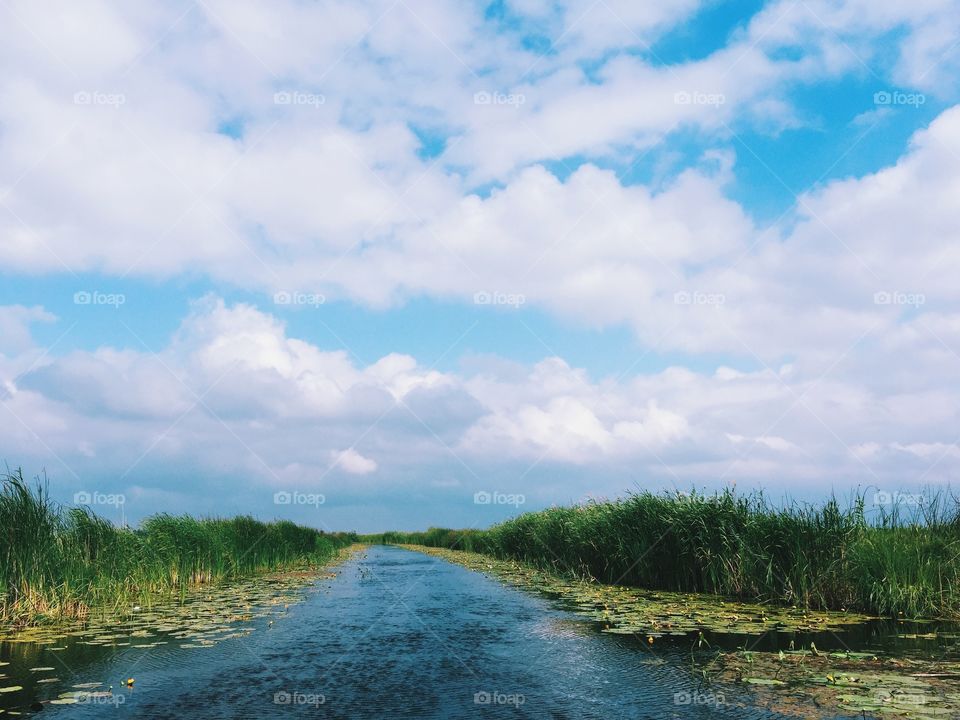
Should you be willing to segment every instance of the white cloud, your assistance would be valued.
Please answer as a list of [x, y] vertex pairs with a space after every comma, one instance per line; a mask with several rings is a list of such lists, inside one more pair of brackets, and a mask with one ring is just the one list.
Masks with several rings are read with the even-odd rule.
[[0, 356], [12, 357], [23, 353], [34, 346], [34, 342], [31, 330], [31, 324], [39, 322], [49, 323], [56, 320], [56, 316], [37, 306], [30, 307], [16, 306], [0, 306]]
[[[686, 61], [657, 62], [647, 47], [697, 13], [700, 4], [508, 2], [509, 23], [484, 18], [478, 5], [435, 2], [417, 4], [212, 1], [205, 3], [44, 4], [21, 0], [0, 6], [0, 262], [7, 273], [59, 276], [89, 271], [111, 278], [205, 276], [227, 286], [260, 292], [300, 290], [379, 309], [415, 296], [469, 303], [479, 291], [522, 294], [525, 307], [588, 327], [628, 326], [646, 349], [672, 359], [671, 368], [624, 378], [595, 378], [555, 356], [527, 366], [496, 359], [455, 374], [425, 367], [410, 355], [388, 352], [370, 365], [290, 336], [281, 321], [253, 305], [202, 298], [168, 345], [155, 354], [125, 347], [44, 354], [31, 335], [31, 324], [56, 320], [43, 308], [0, 307], [0, 371], [4, 445], [39, 461], [53, 457], [78, 474], [95, 463], [130, 481], [144, 472], [146, 456], [184, 468], [323, 489], [327, 476], [345, 472], [354, 486], [413, 483], [429, 467], [439, 478], [479, 476], [507, 465], [514, 478], [535, 465], [618, 468], [672, 482], [726, 477], [800, 479], [945, 478], [953, 468], [959, 385], [960, 301], [957, 288], [960, 106], [943, 110], [891, 166], [806, 190], [783, 221], [763, 230], [730, 194], [738, 173], [731, 136], [746, 129], [771, 134], [812, 122], [791, 93], [850, 76], [881, 90], [918, 90], [941, 102], [956, 101], [955, 2], [776, 1], [736, 28], [718, 49]], [[684, 149], [660, 141], [678, 128], [696, 137], [702, 154], [679, 171], [659, 170], [647, 185], [617, 175], [650, 149], [682, 164]], [[524, 102], [476, 104], [476, 91], [522, 94]], [[536, 25], [553, 50], [541, 56], [520, 41]], [[421, 157], [418, 131], [442, 138], [439, 156]], [[305, 101], [275, 102], [275, 92], [301, 93]], [[860, 127], [881, 117], [876, 109], [853, 120]]]
[[906, 445], [898, 443], [892, 443], [890, 447], [894, 450], [915, 455], [922, 459], [927, 460], [933, 459], [938, 461], [948, 456], [952, 459], [960, 459], [960, 447], [955, 443], [913, 443]]
[[893, 47], [896, 54], [893, 63], [894, 78], [903, 84], [947, 95], [956, 88], [955, 73], [958, 57], [950, 52], [957, 38], [949, 19], [957, 16], [960, 6], [955, 0], [926, 0], [917, 3], [905, 4], [896, 0], [847, 0], [843, 2], [816, 0], [800, 3], [781, 0], [767, 6], [751, 21], [749, 32], [763, 48], [788, 47], [819, 47], [826, 67], [857, 65], [879, 78], [878, 72], [882, 65], [881, 51], [889, 49], [889, 34], [896, 32], [900, 36]]
[[[797, 122], [786, 93], [791, 86], [864, 70], [857, 52], [873, 63], [891, 31], [906, 27], [898, 73], [930, 80], [919, 68], [943, 50], [937, 70], [952, 67], [944, 35], [956, 3], [932, 2], [906, 8], [892, 3], [773, 3], [708, 57], [660, 65], [646, 53], [621, 52], [643, 47], [697, 12], [697, 1], [653, 9], [633, 3], [523, 3], [509, 9], [521, 18], [550, 19], [547, 33], [558, 45], [544, 57], [523, 47], [520, 36], [472, 6], [433, 2], [413, 8], [384, 2], [314, 4], [287, 0], [267, 6], [247, 2], [175, 3], [161, 9], [145, 4], [95, 4], [81, 17], [70, 3], [59, 2], [39, 13], [30, 2], [10, 2], [3, 10], [0, 88], [0, 185], [8, 187], [0, 220], [0, 260], [9, 268], [31, 272], [98, 271], [166, 277], [188, 269], [257, 289], [330, 287], [351, 299], [382, 307], [458, 261], [450, 223], [507, 200], [484, 203], [464, 194], [478, 178], [506, 186], [504, 194], [531, 202], [528, 211], [504, 217], [528, 228], [554, 208], [545, 204], [569, 201], [568, 223], [586, 213], [576, 228], [587, 228], [595, 215], [624, 213], [643, 191], [614, 190], [589, 167], [557, 191], [530, 164], [578, 155], [628, 159], [678, 126], [692, 126], [726, 143], [730, 126], [759, 115], [778, 129]], [[698, 253], [718, 226], [743, 230], [735, 208], [723, 206], [721, 193], [693, 172], [648, 210], [706, 201], [704, 211], [691, 217], [624, 217], [658, 254], [676, 242], [682, 254], [695, 241]], [[418, 142], [410, 124], [452, 135], [438, 164], [417, 156]], [[520, 108], [474, 105], [473, 95], [484, 84], [489, 91], [524, 92], [528, 98]], [[323, 105], [275, 105], [278, 89], [323, 95]], [[678, 102], [676, 94], [722, 96], [723, 103]], [[466, 261], [479, 274], [496, 259], [489, 253]], [[225, 121], [243, 126], [241, 140], [216, 132]], [[574, 63], [605, 58], [591, 78]], [[598, 280], [584, 273], [574, 290], [587, 293]], [[590, 237], [624, 234], [606, 222]], [[643, 282], [643, 274], [634, 270], [614, 281]], [[496, 218], [478, 219], [478, 226], [497, 226]]]
[[377, 469], [378, 465], [373, 459], [365, 457], [351, 448], [334, 454], [334, 464], [342, 468], [348, 473], [356, 475], [364, 475], [373, 472]]
[[[14, 462], [46, 464], [68, 483], [95, 475], [108, 477], [121, 488], [132, 483], [147, 489], [177, 480], [156, 478], [156, 468], [189, 468], [193, 490], [214, 497], [277, 487], [324, 493], [330, 501], [388, 488], [418, 487], [425, 474], [478, 485], [505, 472], [519, 491], [576, 497], [597, 489], [602, 475], [606, 492], [634, 477], [684, 489], [695, 483], [740, 482], [822, 488], [832, 480], [887, 487], [946, 482], [957, 470], [960, 457], [948, 428], [956, 426], [957, 383], [927, 389], [930, 379], [886, 386], [860, 374], [856, 365], [825, 376], [796, 366], [773, 370], [696, 372], [680, 367], [624, 378], [594, 379], [556, 356], [527, 367], [491, 360], [459, 373], [431, 371], [407, 356], [390, 355], [362, 368], [341, 352], [331, 352], [290, 336], [279, 320], [246, 304], [229, 305], [211, 296], [198, 303], [169, 344], [156, 354], [106, 348], [46, 357], [19, 379], [4, 369], [3, 382], [12, 389], [0, 402], [8, 420], [0, 426], [0, 442], [19, 453]], [[547, 478], [564, 467], [581, 468], [581, 475], [561, 481]], [[224, 475], [234, 491], [221, 489]]]

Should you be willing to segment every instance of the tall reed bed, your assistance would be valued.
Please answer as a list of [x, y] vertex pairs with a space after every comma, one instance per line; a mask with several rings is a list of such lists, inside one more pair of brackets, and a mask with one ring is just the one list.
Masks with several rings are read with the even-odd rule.
[[743, 496], [729, 491], [710, 496], [641, 493], [614, 502], [598, 502], [527, 513], [485, 530], [451, 530], [434, 528], [422, 533], [389, 533], [373, 538], [381, 542], [399, 542], [469, 550], [524, 561], [545, 569], [596, 579], [601, 582], [664, 590], [714, 593], [733, 597], [819, 608], [854, 609], [886, 616], [960, 616], [960, 507], [955, 499], [936, 495], [911, 508], [898, 507], [867, 514], [862, 496], [843, 509], [834, 499], [818, 506], [798, 505], [775, 507], [760, 493]]
[[246, 516], [229, 519], [200, 519], [162, 514], [149, 517], [137, 529], [119, 528], [85, 508], [64, 509], [52, 501], [43, 486], [30, 487], [19, 473], [0, 477], [0, 576], [3, 592], [0, 596], [0, 619], [7, 623], [21, 623], [61, 617], [82, 617], [95, 607], [121, 607], [149, 601], [151, 597], [183, 591], [191, 585], [266, 571], [299, 568], [320, 564], [357, 538], [352, 534], [330, 534], [284, 521], [265, 523]]

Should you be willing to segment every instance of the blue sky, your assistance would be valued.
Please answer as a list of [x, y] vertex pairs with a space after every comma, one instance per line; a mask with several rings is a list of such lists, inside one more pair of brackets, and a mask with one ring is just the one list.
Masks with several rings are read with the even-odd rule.
[[[522, 510], [645, 489], [762, 488], [773, 497], [821, 498], [827, 493], [914, 491], [949, 484], [960, 465], [955, 428], [960, 331], [955, 277], [960, 146], [955, 2], [679, 2], [659, 7], [627, 2], [315, 3], [286, 0], [278, 3], [95, 3], [88, 7], [11, 2], [0, 11], [0, 337], [0, 458], [32, 475], [45, 469], [57, 499], [125, 497], [101, 511], [134, 520], [156, 511], [289, 517], [323, 527], [369, 530], [434, 524], [480, 526]], [[320, 498], [322, 503], [277, 502], [277, 495]]]

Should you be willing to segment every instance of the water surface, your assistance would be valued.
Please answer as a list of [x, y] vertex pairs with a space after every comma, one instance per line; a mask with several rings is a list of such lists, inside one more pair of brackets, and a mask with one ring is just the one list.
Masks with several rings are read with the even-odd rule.
[[[701, 686], [690, 668], [688, 650], [674, 643], [650, 648], [630, 638], [597, 633], [595, 626], [539, 596], [508, 587], [482, 575], [433, 557], [392, 547], [373, 547], [343, 563], [336, 578], [318, 583], [304, 601], [273, 617], [253, 619], [249, 635], [229, 638], [208, 647], [183, 648], [176, 642], [150, 647], [87, 646], [68, 641], [60, 652], [41, 646], [2, 647], [3, 659], [10, 661], [0, 685], [22, 684], [25, 690], [0, 696], [0, 708], [56, 697], [76, 684], [100, 681], [113, 686], [111, 695], [72, 705], [45, 705], [43, 717], [212, 718], [328, 717], [333, 718], [695, 718], [780, 718], [776, 712], [757, 706], [749, 690]], [[26, 665], [55, 667], [54, 671], [30, 672]], [[121, 687], [121, 679], [135, 677], [133, 689]], [[60, 677], [58, 682], [36, 684], [44, 676]]]

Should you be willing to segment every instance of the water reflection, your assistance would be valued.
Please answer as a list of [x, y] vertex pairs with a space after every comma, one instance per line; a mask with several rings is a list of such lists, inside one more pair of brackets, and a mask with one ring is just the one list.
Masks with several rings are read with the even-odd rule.
[[[250, 632], [205, 645], [174, 637], [177, 631], [157, 632], [135, 644], [121, 628], [108, 644], [84, 645], [84, 636], [75, 636], [55, 645], [2, 645], [4, 684], [23, 685], [24, 690], [0, 696], [0, 703], [24, 709], [35, 700], [44, 701], [44, 716], [178, 718], [254, 718], [313, 715], [337, 718], [449, 718], [502, 717], [561, 718], [774, 718], [780, 715], [753, 705], [751, 693], [704, 686], [689, 666], [689, 650], [676, 642], [652, 648], [629, 643], [629, 639], [595, 632], [592, 625], [543, 598], [516, 590], [442, 560], [395, 548], [377, 547], [345, 563], [338, 577], [318, 586], [301, 604], [243, 622]], [[98, 683], [99, 697], [63, 707], [49, 701], [83, 683]], [[137, 678], [132, 688], [122, 685], [127, 677]], [[30, 667], [55, 667], [53, 671], [30, 671]]]

